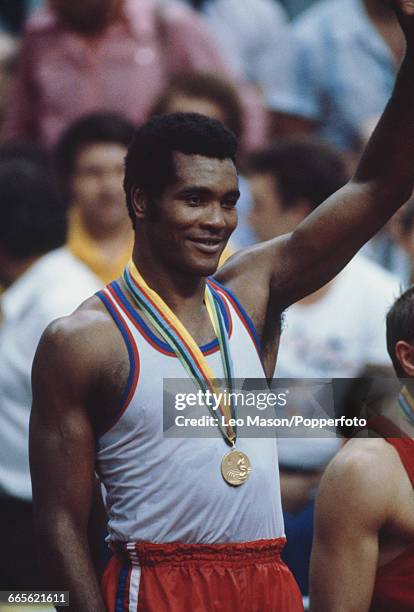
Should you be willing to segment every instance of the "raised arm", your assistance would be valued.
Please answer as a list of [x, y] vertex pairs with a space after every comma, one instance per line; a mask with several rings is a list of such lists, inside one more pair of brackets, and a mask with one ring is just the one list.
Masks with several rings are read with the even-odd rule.
[[105, 608], [91, 558], [87, 534], [95, 483], [94, 471], [95, 451], [95, 439], [92, 425], [86, 408], [91, 386], [91, 364], [93, 360], [88, 347], [79, 333], [68, 333], [70, 325], [63, 319], [51, 325], [43, 336], [34, 361], [32, 380], [33, 392], [33, 405], [30, 426], [30, 456], [33, 490], [35, 532], [40, 560], [47, 587], [52, 590], [68, 590], [70, 594], [70, 609], [79, 612], [103, 612]]
[[[239, 285], [255, 287], [258, 293], [262, 287], [270, 288], [270, 302], [274, 308], [281, 310], [317, 289], [333, 278], [411, 195], [414, 181], [414, 0], [394, 0], [393, 4], [405, 34], [407, 45], [406, 54], [400, 69], [392, 96], [351, 180], [312, 213], [290, 234], [264, 243], [255, 247], [245, 256], [232, 260], [219, 276], [219, 280], [233, 284], [235, 290], [239, 290]], [[242, 287], [239, 292], [244, 295]]]
[[392, 451], [384, 440], [359, 439], [350, 441], [332, 462], [325, 473], [320, 485], [316, 506], [315, 528], [310, 571], [310, 590], [311, 612], [368, 612], [372, 597], [379, 553], [378, 536], [381, 527], [392, 518], [394, 485], [392, 475], [382, 454], [383, 449], [386, 455]]

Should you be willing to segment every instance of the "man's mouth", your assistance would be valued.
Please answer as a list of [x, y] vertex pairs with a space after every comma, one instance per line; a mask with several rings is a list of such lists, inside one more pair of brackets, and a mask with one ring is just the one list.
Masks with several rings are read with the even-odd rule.
[[215, 254], [221, 250], [223, 242], [223, 239], [219, 238], [206, 237], [204, 238], [192, 238], [188, 240], [197, 246], [197, 248], [202, 252], [208, 254]]

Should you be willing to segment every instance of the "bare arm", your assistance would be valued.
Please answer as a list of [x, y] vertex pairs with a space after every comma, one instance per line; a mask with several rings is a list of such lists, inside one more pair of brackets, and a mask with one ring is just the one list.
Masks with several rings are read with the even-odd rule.
[[93, 430], [86, 408], [90, 385], [91, 347], [81, 350], [85, 344], [78, 333], [68, 332], [66, 320], [62, 319], [48, 328], [42, 338], [34, 361], [32, 381], [33, 391], [33, 405], [30, 426], [30, 459], [32, 476], [35, 530], [41, 564], [48, 587], [53, 590], [68, 590], [70, 594], [70, 609], [79, 612], [104, 612], [105, 608], [91, 558], [87, 534], [95, 483], [94, 471], [95, 441]]
[[392, 452], [384, 440], [359, 439], [350, 441], [329, 466], [321, 482], [316, 507], [315, 528], [310, 571], [311, 612], [367, 612], [370, 608], [378, 559], [378, 535], [381, 528], [392, 516], [393, 508], [393, 479], [383, 455]]
[[399, 73], [393, 94], [369, 143], [354, 176], [348, 184], [332, 196], [304, 220], [293, 233], [267, 242], [253, 249], [246, 257], [234, 258], [220, 271], [221, 280], [232, 284], [247, 303], [248, 299], [242, 287], [269, 287], [269, 298], [279, 311], [316, 290], [334, 277], [342, 269], [369, 238], [373, 236], [392, 215], [410, 196], [414, 182], [414, 79], [414, 2], [409, 0], [394, 0], [394, 4], [406, 37], [407, 51]]

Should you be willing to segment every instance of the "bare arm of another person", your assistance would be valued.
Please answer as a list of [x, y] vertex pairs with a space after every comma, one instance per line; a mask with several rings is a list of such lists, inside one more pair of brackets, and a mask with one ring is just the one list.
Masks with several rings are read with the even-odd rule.
[[70, 609], [79, 612], [102, 612], [106, 610], [92, 561], [88, 541], [88, 525], [94, 493], [95, 437], [91, 420], [87, 408], [94, 382], [97, 357], [99, 353], [99, 334], [95, 334], [95, 342], [88, 330], [88, 313], [83, 317], [70, 317], [58, 320], [47, 329], [40, 342], [35, 358], [32, 377], [33, 403], [30, 426], [30, 459], [32, 476], [35, 530], [39, 557], [48, 588], [54, 590], [67, 590], [70, 594]]
[[378, 537], [381, 527], [392, 519], [397, 489], [393, 475], [394, 462], [399, 459], [393, 456], [393, 448], [382, 439], [355, 439], [347, 443], [328, 467], [321, 481], [316, 504], [315, 527], [310, 570], [310, 599], [312, 612], [369, 612], [379, 554]]
[[407, 51], [399, 72], [393, 94], [375, 131], [369, 142], [353, 178], [305, 219], [292, 233], [258, 245], [233, 257], [217, 274], [217, 279], [233, 288], [253, 315], [257, 308], [258, 296], [262, 295], [274, 311], [280, 311], [321, 287], [341, 270], [370, 237], [374, 235], [411, 194], [414, 182], [414, 49], [414, 2], [409, 0], [395, 0], [393, 3], [406, 37]]

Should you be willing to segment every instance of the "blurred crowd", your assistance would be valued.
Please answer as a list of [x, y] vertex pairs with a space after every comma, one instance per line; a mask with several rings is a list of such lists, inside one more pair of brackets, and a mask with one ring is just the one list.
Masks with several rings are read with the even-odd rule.
[[[239, 224], [225, 254], [290, 231], [347, 181], [391, 93], [404, 48], [402, 35], [386, 0], [104, 0], [3, 0], [0, 4], [0, 400], [0, 535], [3, 545], [0, 561], [0, 590], [35, 589], [39, 584], [31, 552], [31, 495], [27, 443], [31, 399], [30, 371], [35, 349], [45, 326], [52, 320], [72, 311], [81, 301], [121, 273], [131, 251], [133, 236], [123, 194], [123, 160], [134, 128], [153, 115], [180, 111], [201, 113], [221, 120], [241, 141]], [[411, 284], [414, 276], [414, 201], [409, 201], [332, 282], [286, 311], [276, 373], [281, 378], [356, 378], [369, 369], [393, 376], [385, 342], [385, 313], [402, 290]], [[323, 469], [337, 450], [340, 442], [296, 439], [280, 440], [281, 481], [288, 545], [284, 555], [306, 597], [314, 496]]]

